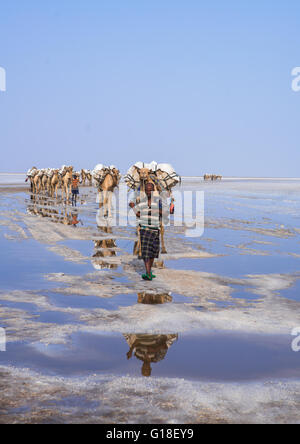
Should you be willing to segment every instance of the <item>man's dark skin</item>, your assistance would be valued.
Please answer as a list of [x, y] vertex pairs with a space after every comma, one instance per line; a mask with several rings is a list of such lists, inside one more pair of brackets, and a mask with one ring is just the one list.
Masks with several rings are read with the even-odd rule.
[[[151, 204], [151, 200], [152, 194], [153, 193], [155, 189], [153, 184], [151, 183], [147, 183], [145, 187], [145, 193], [148, 199], [148, 205], [150, 208]], [[154, 260], [154, 258], [152, 258], [148, 260], [144, 260], [146, 271], [149, 277], [151, 274], [151, 270], [153, 266]], [[132, 201], [129, 206], [133, 209], [135, 206], [135, 205]], [[161, 208], [159, 212], [160, 218], [162, 217], [162, 210]], [[139, 212], [136, 214], [137, 218], [140, 218], [140, 212]]]

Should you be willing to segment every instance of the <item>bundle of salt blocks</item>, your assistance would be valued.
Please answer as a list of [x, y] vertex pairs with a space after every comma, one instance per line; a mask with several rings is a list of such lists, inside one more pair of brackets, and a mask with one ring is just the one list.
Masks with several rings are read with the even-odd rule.
[[109, 174], [119, 174], [119, 171], [117, 167], [113, 165], [109, 166], [106, 166], [102, 164], [97, 164], [91, 173], [94, 181], [95, 181], [97, 185], [101, 185], [108, 173]]
[[124, 179], [128, 187], [135, 190], [139, 188], [141, 179], [144, 173], [149, 174], [149, 177], [157, 180], [162, 188], [169, 191], [182, 181], [181, 179], [174, 169], [171, 164], [163, 163], [159, 164], [154, 161], [150, 163], [139, 162], [135, 163], [128, 171]]

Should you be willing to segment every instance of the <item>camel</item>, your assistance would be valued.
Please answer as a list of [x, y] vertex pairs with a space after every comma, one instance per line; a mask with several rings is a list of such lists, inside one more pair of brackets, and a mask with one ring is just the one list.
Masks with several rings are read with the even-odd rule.
[[54, 172], [54, 171], [52, 168], [47, 175], [48, 178], [46, 186], [49, 197], [51, 194], [51, 182]]
[[38, 173], [38, 169], [34, 166], [27, 172], [27, 176], [26, 181], [27, 183], [29, 179], [30, 181], [30, 188], [31, 192], [34, 192], [34, 178]]
[[71, 193], [71, 187], [73, 172], [73, 166], [65, 167], [67, 166], [63, 167], [63, 168], [61, 176], [62, 176], [62, 200], [64, 196], [64, 193], [66, 197], [66, 201], [69, 202]]
[[82, 183], [85, 187], [86, 183], [87, 180], [89, 184], [89, 186], [92, 186], [92, 179], [93, 179], [91, 171], [89, 170], [82, 169], [80, 173]]
[[99, 208], [105, 208], [105, 216], [111, 218], [111, 206], [112, 194], [115, 188], [119, 185], [120, 177], [121, 177], [118, 169], [114, 166], [106, 167], [100, 164], [95, 167], [93, 173], [93, 177], [99, 193]]
[[92, 188], [92, 182], [93, 178], [92, 173], [88, 170], [86, 173], [86, 179], [88, 180], [90, 188], [91, 186]]
[[53, 175], [53, 169], [48, 168], [48, 169], [43, 170], [44, 172], [44, 173], [41, 179], [41, 184], [42, 190], [45, 194], [47, 191], [49, 195], [50, 193], [50, 191], [51, 179]]
[[86, 181], [87, 177], [86, 174], [86, 170], [82, 169], [81, 168], [81, 173], [80, 173], [82, 185], [85, 186]]
[[41, 180], [41, 190], [44, 194], [45, 193], [47, 186], [48, 178], [47, 174], [47, 170], [44, 169], [40, 171], [44, 172], [43, 173], [40, 180]]
[[60, 181], [59, 170], [57, 169], [55, 170], [53, 170], [53, 174], [50, 180], [49, 189], [50, 196], [53, 198], [55, 194], [55, 196], [56, 200], [58, 196], [58, 189], [60, 185], [61, 179]]
[[38, 170], [37, 174], [35, 175], [33, 179], [33, 183], [34, 193], [37, 194], [39, 193], [42, 185], [41, 182], [43, 174], [43, 170]]
[[[138, 161], [133, 167], [132, 166], [125, 177], [125, 181], [128, 187], [137, 191], [140, 193], [144, 192], [146, 183], [151, 183], [154, 185], [155, 193], [160, 193], [165, 192], [171, 199], [172, 204], [174, 201], [172, 194], [172, 188], [182, 181], [181, 179], [176, 173], [170, 164], [158, 164], [154, 161], [150, 164], [146, 164]], [[165, 231], [163, 222], [162, 220], [160, 225], [161, 245], [161, 253], [166, 254], [167, 252], [165, 244]], [[138, 242], [135, 244], [134, 251], [135, 256], [138, 252], [140, 257], [141, 253], [141, 245], [139, 237], [139, 227], [138, 230]], [[140, 200], [140, 194], [137, 198], [137, 202]]]

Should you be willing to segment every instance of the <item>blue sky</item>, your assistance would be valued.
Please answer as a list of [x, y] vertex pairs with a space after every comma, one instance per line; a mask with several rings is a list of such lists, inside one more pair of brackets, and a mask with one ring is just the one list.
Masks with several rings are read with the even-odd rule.
[[0, 92], [0, 123], [1, 171], [23, 171], [32, 166], [53, 167], [71, 163], [77, 168], [92, 168], [98, 163], [115, 164], [124, 172], [137, 160], [171, 162], [181, 175], [199, 175], [212, 172], [229, 176], [270, 176], [293, 177], [299, 176], [300, 155], [299, 144], [300, 94], [292, 91], [292, 69], [300, 64], [300, 4], [298, 0], [279, 1], [275, 0], [206, 0], [59, 0], [45, 1], [35, 0], [2, 0], [0, 4], [0, 66], [5, 68], [7, 77], [7, 92]]

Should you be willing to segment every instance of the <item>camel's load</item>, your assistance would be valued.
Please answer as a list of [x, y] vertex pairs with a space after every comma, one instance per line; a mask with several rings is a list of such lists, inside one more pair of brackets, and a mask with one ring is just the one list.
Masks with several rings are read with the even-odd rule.
[[27, 177], [33, 177], [38, 173], [38, 169], [35, 167], [32, 168], [27, 171]]
[[177, 184], [181, 182], [181, 178], [175, 171], [173, 167], [169, 164], [159, 164], [154, 161], [148, 164], [142, 162], [138, 162], [129, 169], [124, 179], [126, 183], [129, 188], [134, 190], [138, 190], [141, 184], [141, 181], [146, 181], [150, 180], [155, 184], [162, 190], [166, 190], [171, 191]]
[[62, 176], [64, 173], [65, 175], [66, 169], [67, 171], [67, 166], [63, 165], [60, 169], [59, 171], [59, 175]]
[[84, 177], [86, 178], [88, 178], [93, 175], [92, 174], [93, 172], [91, 170], [87, 169], [82, 169], [80, 173], [83, 179]]
[[54, 177], [52, 176], [58, 171], [52, 168], [47, 168], [49, 169], [46, 169], [44, 174], [49, 178], [50, 178]]
[[97, 186], [100, 186], [104, 181], [107, 175], [109, 174], [113, 175], [113, 176], [117, 174], [119, 177], [119, 171], [114, 165], [108, 166], [106, 166], [102, 164], [97, 164], [91, 174]]

